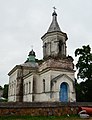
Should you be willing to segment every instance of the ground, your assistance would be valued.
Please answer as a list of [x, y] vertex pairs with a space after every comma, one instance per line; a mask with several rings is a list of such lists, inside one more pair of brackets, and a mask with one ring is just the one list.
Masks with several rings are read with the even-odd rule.
[[[38, 116], [34, 117], [30, 116], [0, 116], [0, 120], [62, 120], [60, 119], [65, 120], [83, 120], [77, 116], [68, 116], [70, 117], [66, 116], [59, 116], [61, 117], [55, 116]], [[91, 120], [92, 120], [92, 117], [90, 117], [89, 120]], [[82, 119], [84, 120], [88, 120], [89, 119]]]

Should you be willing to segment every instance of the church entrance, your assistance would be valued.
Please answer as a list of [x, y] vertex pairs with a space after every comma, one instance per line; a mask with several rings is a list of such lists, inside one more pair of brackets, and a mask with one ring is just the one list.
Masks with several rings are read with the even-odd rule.
[[61, 83], [60, 88], [60, 92], [59, 97], [61, 102], [68, 102], [68, 84], [66, 82], [62, 82], [64, 83]]

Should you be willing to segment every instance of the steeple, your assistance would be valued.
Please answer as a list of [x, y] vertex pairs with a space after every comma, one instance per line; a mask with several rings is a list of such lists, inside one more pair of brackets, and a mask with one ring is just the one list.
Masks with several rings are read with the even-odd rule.
[[61, 31], [57, 21], [57, 14], [55, 10], [57, 8], [53, 7], [54, 9], [53, 13], [52, 14], [52, 22], [47, 32], [47, 33], [57, 31]]
[[66, 46], [67, 34], [61, 31], [61, 30], [58, 24], [57, 19], [57, 14], [55, 10], [56, 9], [54, 6], [54, 10], [52, 14], [52, 21], [50, 26], [48, 30], [41, 38], [43, 42], [43, 57], [44, 59], [55, 58], [61, 58], [66, 57]]

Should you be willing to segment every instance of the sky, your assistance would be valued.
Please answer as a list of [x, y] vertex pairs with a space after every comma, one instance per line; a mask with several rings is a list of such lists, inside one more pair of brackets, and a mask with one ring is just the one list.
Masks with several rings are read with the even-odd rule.
[[76, 59], [74, 55], [74, 51], [78, 48], [80, 48], [84, 45], [88, 45], [89, 44], [91, 48], [92, 46], [92, 0], [0, 0], [0, 85], [3, 86], [4, 84], [8, 84], [9, 80], [8, 72], [16, 65], [23, 63], [24, 63], [27, 58], [28, 54], [31, 50], [33, 45], [33, 48], [36, 53], [36, 58], [41, 59], [43, 58], [42, 46], [42, 42], [41, 38], [47, 31], [50, 25], [52, 20], [52, 14], [54, 5], [57, 9], [56, 8], [58, 22], [60, 27], [63, 32], [67, 33], [68, 38], [67, 45], [67, 55], [71, 55], [74, 59], [74, 63], [76, 64]]

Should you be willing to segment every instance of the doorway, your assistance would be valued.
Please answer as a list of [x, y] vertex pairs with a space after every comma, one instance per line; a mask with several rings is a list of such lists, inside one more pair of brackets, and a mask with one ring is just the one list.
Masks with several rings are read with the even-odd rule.
[[60, 91], [59, 96], [61, 102], [68, 102], [68, 84], [66, 82], [62, 82], [64, 83], [61, 83], [60, 87]]

